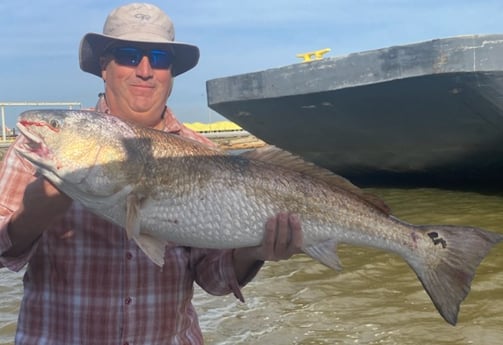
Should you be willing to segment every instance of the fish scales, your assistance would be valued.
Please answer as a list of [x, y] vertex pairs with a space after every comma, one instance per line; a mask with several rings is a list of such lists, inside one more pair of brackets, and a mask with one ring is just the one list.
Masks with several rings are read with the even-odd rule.
[[[152, 139], [141, 142], [151, 142], [153, 145], [138, 145], [136, 156], [153, 158], [145, 170], [145, 185], [163, 186], [152, 191], [151, 196], [154, 201], [146, 206], [141, 218], [149, 221], [145, 228], [151, 229], [163, 224], [163, 218], [167, 214], [170, 221], [170, 227], [177, 227], [176, 233], [181, 234], [174, 241], [188, 245], [221, 248], [231, 248], [255, 245], [260, 243], [263, 233], [263, 220], [281, 211], [289, 211], [297, 213], [305, 223], [307, 245], [334, 236], [334, 229], [330, 229], [330, 224], [334, 224], [334, 218], [341, 218], [341, 236], [344, 232], [342, 229], [359, 229], [349, 223], [356, 221], [351, 203], [356, 201], [351, 195], [335, 198], [326, 185], [307, 178], [299, 173], [259, 161], [251, 161], [239, 156], [222, 155], [219, 151], [211, 150], [199, 145], [187, 145], [180, 147], [179, 141], [162, 140], [165, 134], [151, 131], [139, 127], [135, 132], [138, 137]], [[227, 235], [225, 243], [217, 238], [213, 232], [201, 233], [200, 228], [205, 224], [203, 228], [223, 230]], [[243, 210], [248, 210], [241, 218], [234, 217]], [[243, 233], [237, 232], [236, 228], [253, 230]], [[368, 213], [375, 213], [375, 208], [367, 207]], [[352, 212], [354, 217], [347, 217]]]
[[[199, 154], [193, 148], [182, 154], [176, 151], [173, 155], [176, 161], [170, 162], [157, 161], [159, 164], [147, 178], [150, 182], [163, 187], [151, 194], [154, 201], [145, 206], [141, 218], [150, 221], [144, 227], [151, 229], [163, 224], [162, 218], [167, 214], [172, 228], [179, 228], [172, 232], [180, 235], [171, 239], [180, 244], [218, 248], [231, 248], [256, 245], [262, 240], [264, 219], [280, 212], [288, 210], [299, 214], [306, 230], [305, 242], [309, 245], [328, 238], [334, 238], [335, 232], [329, 225], [335, 223], [335, 218], [341, 218], [339, 228], [341, 233], [338, 237], [345, 233], [344, 229], [358, 229], [358, 216], [349, 217], [354, 202], [359, 202], [348, 195], [344, 198], [334, 196], [324, 184], [316, 183], [298, 173], [275, 166], [268, 166], [259, 161], [249, 161], [238, 156], [216, 155], [214, 151], [203, 150]], [[161, 152], [171, 152], [176, 145], [163, 143], [165, 150], [153, 150]], [[226, 233], [226, 242], [220, 240], [211, 229]], [[368, 214], [376, 213], [375, 209], [367, 207]], [[376, 227], [371, 227], [362, 235], [367, 235]], [[247, 214], [236, 218], [243, 210], [247, 210]], [[239, 228], [248, 230], [245, 232], [235, 231]], [[209, 231], [202, 232], [201, 227]], [[209, 158], [203, 155], [209, 153]], [[199, 215], [202, 209], [204, 214]], [[144, 151], [143, 156], [148, 156]]]
[[123, 227], [126, 232], [155, 263], [162, 266], [166, 243], [208, 248], [233, 248], [258, 245], [262, 241], [266, 219], [280, 212], [288, 211], [300, 215], [304, 237], [303, 252], [333, 269], [342, 268], [335, 250], [338, 243], [368, 246], [396, 253], [405, 260], [414, 271], [442, 317], [451, 324], [456, 324], [461, 303], [468, 293], [477, 267], [494, 245], [503, 240], [503, 235], [472, 227], [443, 225], [412, 225], [393, 217], [382, 201], [360, 190], [345, 179], [283, 151], [270, 147], [237, 155], [230, 155], [179, 136], [133, 125], [112, 116], [88, 111], [36, 110], [21, 113], [18, 124], [19, 130], [26, 138], [26, 144], [17, 146], [17, 151], [36, 166], [42, 174], [62, 191], [98, 215]]

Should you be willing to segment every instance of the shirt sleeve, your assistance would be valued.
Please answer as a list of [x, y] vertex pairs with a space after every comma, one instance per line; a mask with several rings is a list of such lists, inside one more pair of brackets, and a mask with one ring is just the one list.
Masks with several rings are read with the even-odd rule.
[[19, 257], [7, 257], [2, 255], [12, 247], [12, 243], [8, 231], [8, 226], [13, 213], [19, 208], [22, 203], [25, 189], [28, 184], [35, 180], [35, 170], [32, 165], [17, 155], [15, 151], [15, 147], [23, 143], [24, 139], [21, 135], [10, 147], [5, 156], [0, 169], [0, 267], [6, 267], [14, 271], [19, 271], [29, 260], [35, 251], [37, 240], [29, 250]]
[[204, 249], [192, 248], [190, 261], [191, 269], [195, 275], [195, 280], [207, 293], [218, 296], [232, 293], [240, 300], [244, 303], [244, 298], [241, 292], [241, 288], [243, 287], [253, 279], [263, 265], [263, 261], [257, 261], [250, 269], [243, 281], [238, 281], [233, 264], [233, 250], [224, 250]]

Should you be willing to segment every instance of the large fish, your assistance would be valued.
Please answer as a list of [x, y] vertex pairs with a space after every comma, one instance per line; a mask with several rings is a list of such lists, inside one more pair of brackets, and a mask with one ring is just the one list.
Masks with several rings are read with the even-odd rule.
[[17, 127], [27, 139], [26, 144], [16, 147], [19, 153], [34, 164], [44, 176], [70, 197], [80, 202], [91, 211], [125, 228], [130, 238], [134, 239], [150, 258], [161, 266], [163, 262], [164, 246], [168, 241], [187, 246], [210, 248], [235, 248], [261, 244], [266, 219], [282, 211], [294, 212], [300, 216], [304, 234], [303, 252], [333, 269], [341, 269], [336, 252], [336, 245], [341, 242], [378, 248], [398, 254], [411, 266], [438, 310], [448, 323], [456, 324], [460, 304], [468, 293], [477, 267], [494, 244], [502, 240], [502, 235], [471, 227], [432, 225], [417, 226], [406, 223], [390, 215], [384, 203], [367, 195], [344, 179], [282, 151], [272, 148], [249, 152], [243, 155], [229, 155], [176, 135], [136, 126], [115, 117], [88, 111], [36, 110], [21, 113]]

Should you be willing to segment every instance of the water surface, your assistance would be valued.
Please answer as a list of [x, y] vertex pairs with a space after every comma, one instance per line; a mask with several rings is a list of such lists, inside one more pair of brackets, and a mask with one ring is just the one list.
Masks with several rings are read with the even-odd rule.
[[[246, 303], [242, 304], [232, 296], [212, 297], [197, 289], [195, 302], [207, 344], [229, 345], [234, 344], [313, 344], [380, 344], [421, 345], [426, 344], [459, 345], [463, 344], [490, 345], [503, 343], [503, 244], [499, 244], [482, 263], [472, 285], [472, 290], [462, 305], [457, 327], [450, 326], [439, 315], [414, 274], [401, 258], [381, 251], [345, 245], [340, 246], [338, 253], [345, 270], [337, 273], [301, 254], [291, 260], [278, 263], [267, 263], [255, 280], [244, 289]], [[374, 188], [370, 190], [384, 198], [393, 209], [393, 213], [404, 220], [418, 224], [439, 223], [477, 226], [503, 233], [503, 196], [496, 193], [466, 192], [421, 188]], [[0, 274], [0, 344], [12, 344], [21, 292], [21, 275], [1, 269]]]

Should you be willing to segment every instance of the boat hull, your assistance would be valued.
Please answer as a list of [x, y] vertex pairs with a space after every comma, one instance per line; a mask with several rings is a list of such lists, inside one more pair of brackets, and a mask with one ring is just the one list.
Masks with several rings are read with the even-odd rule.
[[219, 79], [209, 80], [207, 84], [209, 106], [216, 111], [268, 143], [278, 146], [354, 180], [381, 178], [396, 182], [410, 178], [446, 182], [499, 180], [503, 170], [503, 35], [475, 35], [436, 40], [359, 53]]

